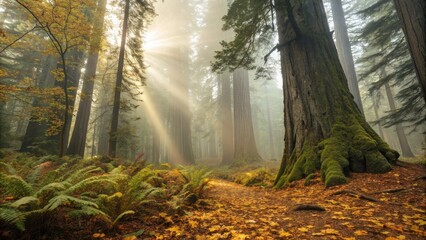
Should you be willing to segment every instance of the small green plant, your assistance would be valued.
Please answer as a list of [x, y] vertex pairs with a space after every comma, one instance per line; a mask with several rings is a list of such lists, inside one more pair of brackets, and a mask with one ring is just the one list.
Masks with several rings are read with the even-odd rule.
[[180, 195], [186, 202], [192, 204], [196, 202], [200, 198], [201, 198], [206, 188], [209, 181], [209, 177], [213, 172], [205, 168], [199, 168], [192, 166], [190, 167], [185, 167], [179, 170], [179, 171], [185, 180], [185, 184], [184, 184], [182, 189]]
[[118, 191], [110, 195], [104, 194], [99, 194], [96, 201], [101, 209], [108, 216], [111, 227], [114, 227], [120, 219], [127, 215], [135, 214], [136, 211], [140, 211], [143, 205], [151, 202], [155, 197], [160, 195], [164, 192], [163, 189], [155, 187], [148, 182], [156, 177], [155, 171], [148, 167], [141, 170], [132, 177], [128, 176], [120, 181], [117, 189]]
[[21, 178], [16, 176], [8, 176], [4, 174], [0, 175], [2, 186], [9, 193], [17, 200], [0, 205], [1, 212], [0, 215], [0, 222], [10, 225], [15, 225], [20, 231], [24, 231], [29, 218], [33, 220], [32, 222], [41, 222], [36, 219], [50, 218], [48, 217], [60, 210], [64, 210], [74, 216], [91, 215], [101, 215], [105, 216], [106, 214], [99, 210], [99, 206], [95, 202], [88, 199], [82, 199], [87, 195], [114, 192], [118, 186], [118, 182], [127, 176], [118, 174], [112, 175], [108, 174], [104, 174], [96, 167], [90, 166], [73, 172], [64, 177], [64, 180], [47, 184], [36, 191], [34, 191], [32, 186]]

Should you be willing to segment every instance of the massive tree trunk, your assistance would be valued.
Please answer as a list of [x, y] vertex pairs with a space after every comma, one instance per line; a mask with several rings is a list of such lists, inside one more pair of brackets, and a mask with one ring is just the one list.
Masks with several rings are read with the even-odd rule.
[[[395, 126], [396, 131], [399, 143], [401, 148], [401, 152], [403, 157], [414, 157], [414, 155], [409, 144], [405, 134], [404, 131], [403, 127], [401, 123], [397, 123]], [[390, 85], [386, 82], [385, 87], [386, 93], [391, 111], [396, 111], [396, 106], [392, 92]]]
[[402, 28], [408, 44], [411, 55], [415, 65], [416, 72], [422, 88], [424, 98], [426, 103], [426, 35], [425, 31], [426, 27], [426, 18], [425, 14], [426, 10], [426, 1], [422, 0], [393, 0], [394, 4], [399, 17], [402, 24]]
[[126, 0], [125, 3], [123, 23], [121, 43], [118, 63], [117, 76], [115, 87], [114, 95], [113, 110], [112, 114], [110, 134], [109, 141], [109, 155], [112, 157], [116, 157], [117, 141], [117, 135], [119, 116], [120, 106], [121, 92], [123, 77], [124, 62], [124, 58], [126, 42], [127, 31], [130, 6], [130, 0]]
[[290, 182], [307, 176], [321, 168], [321, 177], [327, 187], [347, 182], [348, 171], [380, 173], [391, 170], [390, 162], [395, 162], [399, 155], [382, 140], [367, 123], [354, 101], [349, 91], [346, 78], [330, 33], [322, 1], [312, 0], [301, 1], [275, 0], [276, 13], [279, 36], [281, 63], [283, 77], [285, 136], [285, 148], [282, 163], [275, 183], [276, 187], [280, 187]]
[[349, 89], [353, 96], [354, 100], [361, 112], [363, 112], [363, 108], [359, 90], [359, 87], [355, 70], [354, 63], [346, 23], [343, 9], [341, 0], [332, 0], [331, 3], [332, 12], [334, 25], [334, 29], [336, 38], [336, 44], [338, 55], [347, 79]]
[[239, 161], [248, 162], [254, 162], [262, 159], [258, 153], [256, 144], [254, 134], [252, 119], [252, 114], [251, 110], [250, 99], [249, 80], [248, 71], [243, 69], [236, 69], [233, 74], [233, 89], [234, 111], [234, 163], [238, 163]]
[[75, 123], [67, 153], [73, 155], [73, 154], [83, 156], [85, 147], [87, 133], [92, 101], [92, 97], [94, 86], [94, 81], [96, 73], [98, 58], [98, 54], [102, 37], [104, 18], [107, 0], [100, 0], [96, 12], [96, 17], [93, 24], [94, 28], [92, 34], [89, 50], [89, 56], [86, 64], [86, 68], [78, 110]]
[[222, 150], [222, 164], [231, 164], [233, 159], [234, 148], [233, 143], [233, 127], [232, 110], [231, 87], [230, 75], [228, 71], [220, 75], [220, 83], [221, 89], [220, 100], [221, 120], [222, 132], [221, 136]]

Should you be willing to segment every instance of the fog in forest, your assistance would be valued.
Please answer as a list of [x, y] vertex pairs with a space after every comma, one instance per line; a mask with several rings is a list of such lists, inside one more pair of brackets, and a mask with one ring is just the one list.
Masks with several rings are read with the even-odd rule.
[[[128, 32], [128, 38], [135, 38], [141, 34], [139, 54], [133, 59], [131, 47], [127, 48], [124, 81], [117, 136], [117, 156], [133, 159], [142, 153], [148, 161], [156, 163], [169, 162], [180, 164], [193, 162], [213, 164], [233, 161], [237, 141], [251, 149], [261, 159], [277, 161], [281, 159], [284, 142], [284, 127], [282, 85], [278, 51], [272, 51], [265, 64], [264, 58], [278, 40], [274, 36], [264, 46], [257, 49], [252, 70], [242, 70], [213, 72], [211, 66], [216, 52], [221, 50], [220, 41], [231, 41], [234, 35], [232, 30], [223, 31], [222, 16], [226, 15], [228, 2], [219, 0], [195, 1], [159, 1], [154, 3], [155, 13], [140, 22], [142, 29], [133, 29]], [[104, 22], [104, 35], [94, 82], [94, 88], [84, 152], [85, 156], [103, 155], [108, 154], [108, 139], [111, 135], [110, 128], [112, 101], [122, 23], [122, 6], [113, 1], [108, 1]], [[399, 93], [409, 83], [397, 84], [391, 82], [372, 92], [371, 88], [381, 75], [375, 74], [358, 81], [360, 101], [366, 118], [381, 137], [395, 149], [401, 151], [401, 138], [406, 138], [405, 147], [415, 154], [421, 154], [424, 143], [424, 126], [397, 120], [399, 124], [387, 124], [377, 120], [401, 107]], [[35, 86], [44, 84], [37, 76], [38, 72], [52, 71], [54, 66], [43, 66], [44, 62], [56, 57], [42, 52], [49, 50], [41, 33], [35, 31], [2, 52], [3, 71], [8, 74], [8, 68], [13, 68], [20, 78], [12, 79], [2, 75], [2, 84], [13, 85], [26, 84]], [[28, 145], [43, 152], [43, 142], [53, 141], [51, 137], [45, 138], [46, 132], [29, 133], [31, 125], [33, 101], [37, 101], [33, 96], [5, 93], [5, 99], [2, 103], [3, 123], [3, 146], [20, 150], [24, 138], [32, 137]], [[356, 38], [366, 22], [363, 15], [358, 13], [364, 4], [360, 0], [358, 4], [345, 4], [347, 30], [352, 46], [354, 77], [364, 76], [368, 64], [360, 60], [369, 54], [364, 46], [368, 44]], [[70, 66], [75, 72], [74, 87], [78, 89], [70, 107], [73, 111], [67, 135], [70, 142], [82, 90], [88, 55], [82, 50], [71, 50]], [[27, 16], [18, 13], [18, 6], [12, 2], [2, 1], [2, 32], [13, 31], [24, 33], [32, 24], [23, 22]], [[39, 36], [40, 46], [28, 46], [33, 49], [30, 57], [41, 63], [33, 67], [14, 58], [28, 54], [21, 46], [31, 40], [31, 34]], [[43, 125], [43, 130], [52, 132], [47, 136], [56, 135], [60, 126], [54, 126], [39, 115], [36, 123]], [[324, 1], [330, 28], [334, 29], [332, 9], [329, 2]], [[130, 25], [140, 24], [131, 19]], [[241, 87], [234, 85], [241, 81]], [[338, 36], [332, 32], [334, 39]]]
[[359, 239], [423, 239], [426, 235], [425, 214], [426, 117], [425, 18], [426, 2], [422, 0], [291, 0], [0, 0], [0, 239], [284, 239]]

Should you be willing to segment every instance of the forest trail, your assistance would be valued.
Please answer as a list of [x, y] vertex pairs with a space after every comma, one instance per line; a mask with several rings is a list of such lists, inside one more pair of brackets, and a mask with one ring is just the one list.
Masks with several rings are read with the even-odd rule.
[[[392, 172], [384, 174], [354, 174], [348, 184], [340, 186], [325, 188], [319, 179], [314, 179], [314, 184], [305, 187], [303, 181], [298, 181], [288, 189], [276, 190], [258, 187], [247, 187], [234, 183], [217, 179], [211, 180], [205, 198], [186, 215], [182, 217], [168, 217], [163, 215], [165, 223], [157, 227], [154, 239], [307, 239], [424, 239], [426, 223], [425, 180], [420, 178], [425, 174], [423, 167], [404, 166], [395, 168]], [[325, 211], [311, 210], [294, 211], [301, 204], [324, 208]]]

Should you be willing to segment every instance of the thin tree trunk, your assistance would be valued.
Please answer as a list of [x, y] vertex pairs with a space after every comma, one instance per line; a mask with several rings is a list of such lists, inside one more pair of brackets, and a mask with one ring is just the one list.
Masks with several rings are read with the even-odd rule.
[[410, 53], [414, 62], [415, 67], [418, 79], [422, 88], [424, 99], [426, 103], [426, 30], [426, 18], [425, 14], [426, 10], [426, 0], [393, 0], [394, 4], [400, 20], [402, 24], [402, 28], [409, 47]]
[[266, 107], [268, 126], [269, 139], [270, 149], [270, 159], [274, 159], [276, 155], [275, 154], [275, 146], [273, 133], [272, 126], [271, 113], [270, 102], [269, 97], [267, 92], [266, 94]]
[[220, 75], [221, 91], [220, 99], [221, 119], [222, 132], [221, 136], [222, 148], [222, 164], [228, 164], [232, 163], [234, 150], [233, 147], [233, 127], [232, 110], [231, 87], [230, 75], [228, 71]]
[[353, 96], [354, 100], [358, 107], [363, 114], [363, 108], [359, 90], [359, 87], [355, 70], [353, 57], [352, 54], [344, 13], [341, 0], [332, 0], [331, 3], [332, 12], [336, 39], [336, 44], [338, 55], [347, 79], [349, 89]]
[[239, 161], [248, 162], [254, 162], [260, 160], [261, 158], [257, 150], [254, 134], [250, 101], [249, 78], [247, 70], [238, 69], [233, 72], [233, 88], [234, 110], [234, 163]]
[[[378, 111], [378, 104], [376, 100], [375, 101], [376, 97], [373, 97], [373, 107], [375, 115], [376, 120], [379, 120], [380, 118]], [[383, 128], [381, 123], [380, 120], [377, 124], [378, 128], [378, 132], [379, 136], [383, 139], [385, 139], [383, 131]]]
[[75, 123], [67, 154], [74, 155], [84, 156], [85, 145], [86, 141], [89, 120], [91, 108], [93, 91], [94, 89], [94, 82], [96, 74], [97, 65], [102, 37], [104, 18], [106, 8], [107, 0], [100, 0], [96, 12], [96, 17], [93, 25], [94, 27], [89, 49], [89, 56], [86, 64], [86, 68], [80, 100]]
[[[399, 123], [395, 125], [395, 126], [398, 139], [401, 149], [402, 156], [405, 157], [414, 157], [414, 155], [409, 144], [405, 134], [404, 131], [403, 126]], [[396, 106], [390, 85], [387, 82], [385, 85], [386, 94], [389, 102], [390, 109], [391, 111], [395, 111], [396, 110]]]
[[130, 0], [126, 0], [125, 2], [124, 17], [123, 22], [122, 35], [120, 49], [118, 64], [117, 77], [115, 87], [114, 95], [113, 110], [112, 114], [110, 134], [109, 145], [109, 155], [112, 157], [116, 157], [117, 139], [118, 122], [119, 118], [120, 103], [122, 83], [123, 77], [124, 59], [126, 40], [128, 24], [129, 13], [130, 5]]

